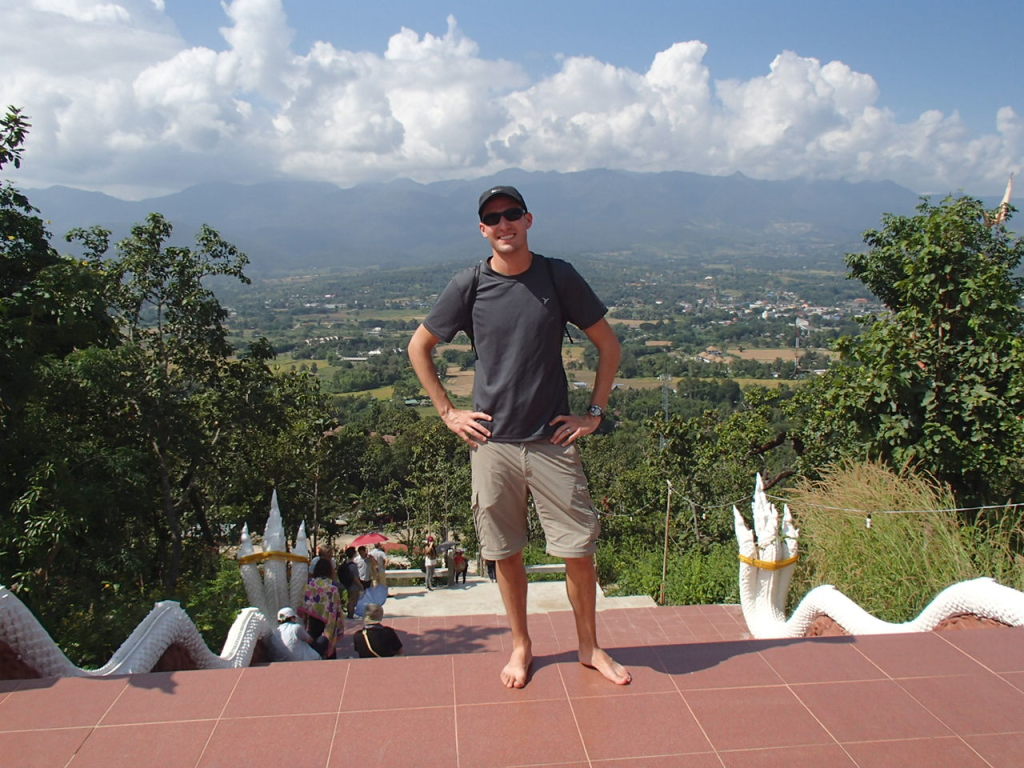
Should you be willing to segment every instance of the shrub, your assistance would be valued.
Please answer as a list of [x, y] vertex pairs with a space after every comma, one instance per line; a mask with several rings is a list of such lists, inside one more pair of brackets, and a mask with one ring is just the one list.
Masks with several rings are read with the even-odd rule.
[[[739, 601], [738, 582], [738, 564], [735, 544], [715, 542], [706, 547], [670, 552], [666, 573], [666, 604], [677, 605], [735, 603]], [[632, 595], [647, 594], [657, 601], [661, 593], [663, 552], [648, 549], [604, 547], [598, 550], [598, 571], [607, 595]]]
[[[909, 468], [896, 472], [879, 463], [842, 462], [823, 471], [818, 481], [805, 481], [789, 492], [789, 503], [800, 531], [802, 555], [790, 592], [790, 602], [795, 605], [812, 586], [831, 583], [871, 614], [891, 622], [911, 621], [942, 589], [962, 580], [986, 576], [1018, 589], [1024, 586], [1020, 550], [1021, 512], [1014, 508], [990, 510], [968, 525], [954, 511], [955, 501], [951, 488]], [[872, 512], [870, 528], [867, 524], [868, 511]], [[889, 511], [909, 511], [901, 514], [885, 514]]]
[[181, 604], [200, 632], [211, 651], [219, 654], [238, 612], [250, 605], [242, 581], [239, 563], [234, 557], [220, 556], [216, 561], [215, 570], [208, 578], [201, 578], [192, 583], [183, 584]]

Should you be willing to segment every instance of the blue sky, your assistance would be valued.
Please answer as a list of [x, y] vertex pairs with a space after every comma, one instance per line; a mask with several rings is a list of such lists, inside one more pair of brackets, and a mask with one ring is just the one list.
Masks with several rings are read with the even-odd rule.
[[275, 178], [317, 179], [342, 184], [407, 177], [421, 181], [482, 176], [508, 166], [563, 171], [605, 166], [640, 171], [677, 170], [771, 178], [891, 179], [918, 192], [996, 194], [1024, 161], [1024, 97], [1019, 75], [1024, 3], [792, 0], [788, 2], [635, 0], [629, 4], [521, 0], [514, 3], [305, 0], [0, 0], [5, 23], [0, 31], [0, 99], [23, 106], [34, 122], [21, 183], [33, 187], [59, 183], [139, 198], [209, 180], [252, 182]]

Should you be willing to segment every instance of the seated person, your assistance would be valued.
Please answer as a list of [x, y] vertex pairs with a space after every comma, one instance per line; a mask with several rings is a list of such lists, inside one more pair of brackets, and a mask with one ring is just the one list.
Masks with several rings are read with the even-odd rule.
[[332, 579], [332, 564], [330, 560], [321, 559], [314, 568], [312, 576], [305, 587], [303, 604], [300, 610], [305, 618], [307, 630], [313, 638], [314, 648], [325, 658], [334, 658], [336, 644], [344, 632], [343, 611], [340, 594]]
[[374, 603], [368, 603], [366, 607], [364, 618], [364, 628], [353, 635], [353, 644], [356, 652], [360, 658], [396, 656], [402, 654], [402, 643], [394, 629], [383, 625], [383, 609], [381, 605]]
[[290, 607], [284, 607], [278, 611], [277, 617], [278, 625], [270, 636], [273, 659], [277, 661], [290, 661], [319, 660], [322, 656], [312, 647], [313, 639], [302, 625], [298, 623], [296, 611]]

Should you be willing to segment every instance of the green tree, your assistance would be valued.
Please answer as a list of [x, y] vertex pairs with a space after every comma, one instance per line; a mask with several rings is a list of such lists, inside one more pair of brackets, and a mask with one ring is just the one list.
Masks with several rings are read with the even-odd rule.
[[408, 399], [415, 399], [423, 396], [422, 389], [416, 376], [410, 374], [399, 379], [394, 383], [393, 392], [393, 398], [398, 401], [403, 402]]
[[[34, 402], [38, 392], [45, 388], [52, 368], [79, 348], [95, 345], [110, 345], [114, 342], [113, 324], [105, 312], [108, 282], [100, 264], [93, 259], [79, 260], [61, 256], [50, 244], [48, 231], [25, 195], [6, 181], [0, 187], [0, 435], [0, 566], [0, 578], [15, 588], [30, 567], [43, 572], [56, 561], [63, 535], [74, 527], [74, 519], [54, 509], [27, 514], [60, 467], [40, 459], [47, 446], [35, 431], [39, 418]], [[0, 122], [0, 169], [10, 165], [20, 167], [22, 147], [30, 124], [17, 108], [11, 106]]]
[[[207, 225], [200, 228], [194, 248], [167, 245], [172, 233], [172, 226], [161, 214], [150, 214], [145, 223], [134, 226], [129, 237], [117, 244], [117, 256], [108, 266], [116, 290], [113, 305], [124, 338], [122, 364], [124, 407], [134, 414], [133, 422], [136, 445], [150, 452], [158, 480], [159, 502], [167, 535], [163, 577], [164, 589], [173, 592], [181, 572], [184, 542], [183, 518], [193, 493], [196, 473], [208, 459], [210, 442], [217, 427], [202, 420], [201, 402], [207, 392], [216, 389], [231, 348], [227, 342], [224, 322], [228, 315], [204, 280], [219, 274], [247, 281], [243, 269], [248, 259]], [[78, 239], [99, 256], [105, 249], [107, 232], [97, 228], [69, 233], [69, 240]]]
[[[275, 350], [261, 337], [238, 356], [227, 341], [226, 312], [206, 283], [220, 275], [244, 282], [245, 257], [209, 227], [202, 227], [192, 248], [172, 245], [170, 223], [153, 213], [108, 255], [110, 233], [100, 228], [73, 231], [69, 238], [81, 242], [85, 258], [60, 256], [29, 200], [6, 182], [0, 190], [0, 359], [0, 578], [23, 599], [78, 664], [101, 664], [141, 619], [153, 599], [178, 598], [206, 626], [222, 633], [240, 597], [236, 565], [225, 566], [221, 551], [236, 539], [242, 522], [263, 526], [272, 487], [281, 487], [286, 524], [293, 531], [300, 519], [331, 522], [363, 479], [359, 461], [366, 439], [359, 430], [339, 429], [314, 375], [274, 375], [269, 365]], [[0, 122], [0, 166], [18, 162], [28, 124], [16, 109]]]
[[885, 305], [889, 313], [869, 319], [862, 335], [841, 340], [842, 363], [829, 380], [828, 406], [818, 418], [852, 426], [870, 454], [884, 458], [896, 469], [908, 464], [916, 465], [953, 487], [962, 503], [983, 503], [1007, 498], [1024, 490], [1024, 424], [1019, 417], [1024, 406], [1024, 344], [1022, 336], [1021, 278], [1015, 273], [1024, 255], [1024, 241], [1009, 234], [1003, 224], [991, 225], [981, 202], [961, 196], [935, 205], [923, 200], [915, 216], [885, 215], [882, 229], [866, 232], [867, 252], [847, 255], [851, 276], [860, 279]]
[[445, 535], [447, 529], [459, 530], [469, 537], [473, 533], [473, 524], [471, 513], [470, 470], [467, 450], [460, 439], [449, 430], [439, 418], [429, 418], [418, 421], [400, 435], [395, 445], [396, 452], [405, 453], [407, 470], [404, 485], [403, 502], [421, 528]]
[[[105, 282], [100, 265], [93, 260], [81, 261], [61, 256], [49, 243], [49, 232], [26, 196], [6, 181], [0, 187], [0, 344], [0, 429], [13, 429], [12, 419], [36, 385], [37, 366], [47, 356], [63, 356], [76, 347], [111, 340], [111, 324], [106, 316], [103, 289]], [[22, 146], [30, 124], [17, 108], [11, 106], [0, 120], [0, 171], [8, 164], [20, 168]]]

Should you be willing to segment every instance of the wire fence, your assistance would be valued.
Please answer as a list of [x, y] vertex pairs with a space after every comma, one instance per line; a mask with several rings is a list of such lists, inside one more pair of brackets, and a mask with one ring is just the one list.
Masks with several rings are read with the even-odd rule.
[[[830, 506], [817, 503], [801, 501], [801, 505], [818, 509], [862, 515], [891, 515], [981, 512], [992, 510], [1010, 510], [1024, 507], [1024, 502], [997, 504], [969, 507], [899, 510], [901, 509], [868, 509]], [[670, 491], [680, 500], [690, 505], [692, 509], [700, 509], [703, 514], [720, 510], [730, 510], [752, 502], [752, 496], [745, 496], [734, 501], [709, 505], [695, 501], [675, 491], [671, 480], [666, 479], [665, 482]], [[632, 516], [664, 509], [664, 500], [658, 500], [628, 512], [617, 512], [609, 510], [601, 513], [603, 517]], [[764, 494], [771, 501], [786, 504], [795, 503], [792, 499], [771, 494]]]

